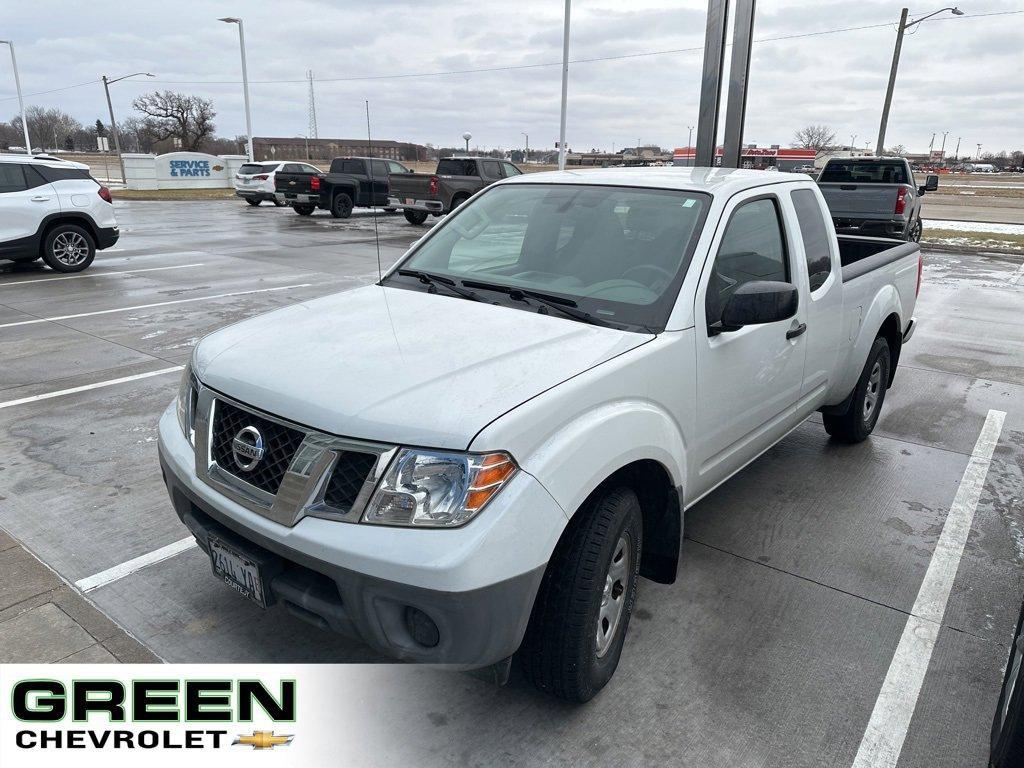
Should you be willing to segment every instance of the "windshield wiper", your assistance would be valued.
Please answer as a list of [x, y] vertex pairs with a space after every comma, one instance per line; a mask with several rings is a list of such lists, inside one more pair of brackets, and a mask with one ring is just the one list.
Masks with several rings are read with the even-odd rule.
[[438, 283], [454, 293], [464, 298], [475, 301], [483, 301], [483, 299], [474, 292], [461, 287], [453, 280], [449, 278], [424, 272], [419, 270], [399, 269], [398, 274], [403, 276], [410, 277], [417, 279], [423, 284], [436, 291]]
[[554, 309], [569, 317], [579, 320], [586, 323], [610, 328], [611, 322], [594, 316], [589, 313], [579, 309], [576, 301], [566, 298], [522, 288], [469, 280], [464, 280], [462, 285], [482, 289], [505, 293], [513, 300], [528, 303], [527, 299], [531, 299], [541, 304], [545, 307]]

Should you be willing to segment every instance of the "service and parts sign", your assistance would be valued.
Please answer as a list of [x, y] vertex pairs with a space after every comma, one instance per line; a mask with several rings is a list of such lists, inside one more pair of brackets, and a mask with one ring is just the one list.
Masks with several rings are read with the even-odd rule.
[[157, 156], [154, 160], [157, 181], [160, 188], [203, 188], [228, 186], [229, 176], [226, 160], [216, 156], [197, 152], [175, 152]]
[[0, 720], [0, 766], [157, 767], [166, 766], [368, 766], [421, 765], [400, 723], [378, 716], [387, 701], [387, 689], [401, 684], [385, 665], [1, 665], [3, 708]]

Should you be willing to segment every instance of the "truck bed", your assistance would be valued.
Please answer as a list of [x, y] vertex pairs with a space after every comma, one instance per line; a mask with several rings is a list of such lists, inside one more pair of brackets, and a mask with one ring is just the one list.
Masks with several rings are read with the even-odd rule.
[[837, 235], [839, 245], [843, 282], [847, 283], [891, 263], [898, 261], [909, 255], [918, 253], [920, 249], [919, 244], [892, 239], [847, 235]]

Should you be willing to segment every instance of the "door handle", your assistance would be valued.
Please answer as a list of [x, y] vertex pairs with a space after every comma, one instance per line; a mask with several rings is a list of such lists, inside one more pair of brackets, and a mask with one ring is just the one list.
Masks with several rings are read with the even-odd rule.
[[49, 196], [45, 196], [37, 195], [29, 199], [34, 202], [43, 202], [48, 201], [51, 199]]
[[803, 334], [807, 330], [807, 326], [805, 323], [801, 323], [796, 326], [789, 329], [786, 334], [786, 339], [789, 340], [796, 338]]

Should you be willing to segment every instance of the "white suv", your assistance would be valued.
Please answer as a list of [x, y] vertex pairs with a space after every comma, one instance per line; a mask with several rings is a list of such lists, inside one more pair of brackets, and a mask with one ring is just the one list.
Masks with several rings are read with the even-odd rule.
[[277, 162], [269, 161], [242, 164], [235, 176], [234, 185], [236, 195], [246, 200], [249, 205], [257, 206], [264, 201], [269, 201], [278, 206], [285, 206], [285, 201], [281, 198], [277, 197], [275, 193], [275, 175], [277, 171], [320, 174], [321, 170], [307, 163], [291, 162]]
[[40, 258], [55, 271], [76, 272], [86, 269], [93, 261], [96, 251], [111, 247], [119, 237], [110, 191], [90, 176], [88, 165], [47, 158], [0, 154], [0, 258], [17, 262], [30, 262]]

